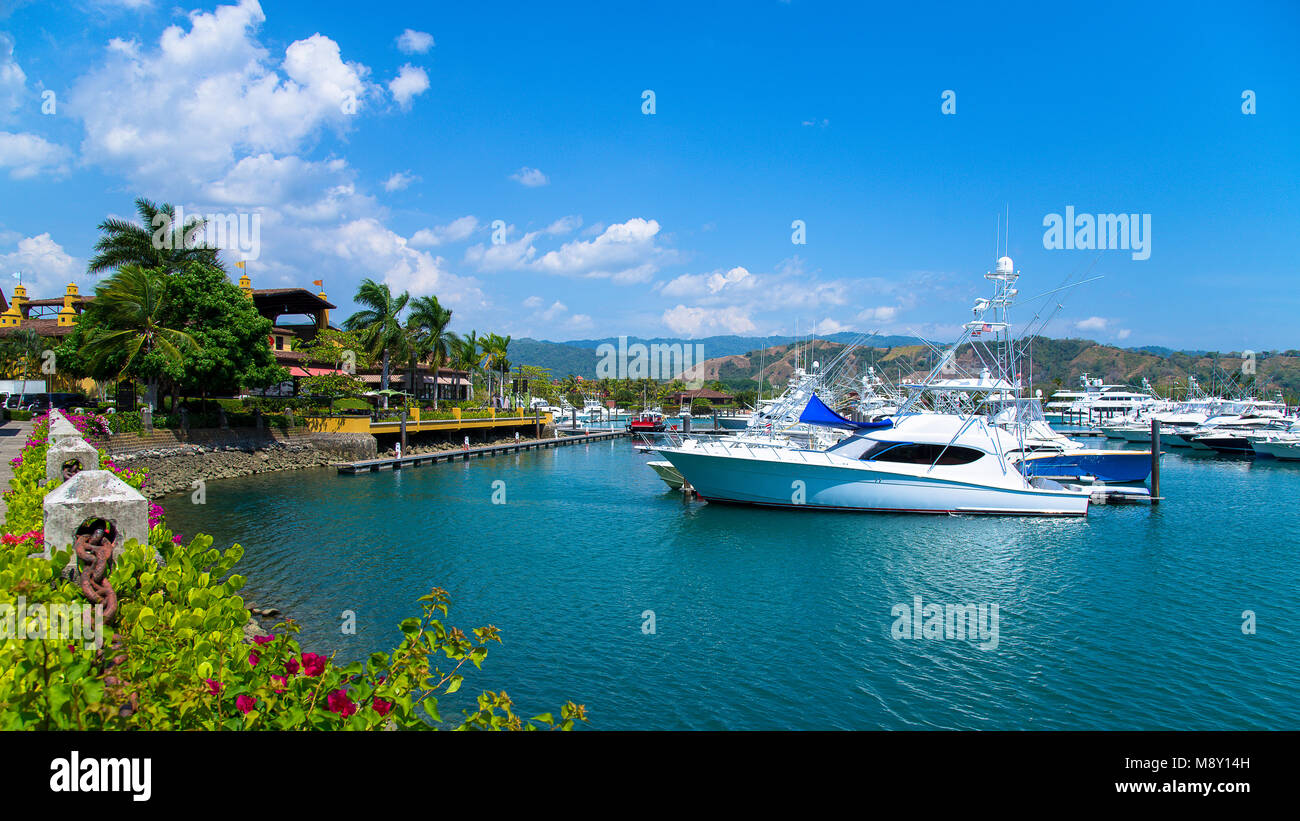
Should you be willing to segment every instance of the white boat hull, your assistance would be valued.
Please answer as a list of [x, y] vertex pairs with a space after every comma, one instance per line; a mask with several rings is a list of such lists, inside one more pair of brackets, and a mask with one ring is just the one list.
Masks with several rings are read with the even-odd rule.
[[1300, 442], [1288, 442], [1257, 440], [1250, 443], [1256, 453], [1286, 461], [1300, 461]]
[[660, 450], [662, 455], [671, 462], [701, 497], [713, 501], [805, 509], [922, 513], [955, 513], [997, 515], [1086, 515], [1089, 502], [1088, 492], [1034, 488], [1019, 478], [1008, 480], [1008, 487], [994, 487], [928, 475], [914, 475], [901, 466], [898, 471], [836, 465], [825, 454], [811, 451], [788, 451], [770, 458], [749, 458], [682, 448]]

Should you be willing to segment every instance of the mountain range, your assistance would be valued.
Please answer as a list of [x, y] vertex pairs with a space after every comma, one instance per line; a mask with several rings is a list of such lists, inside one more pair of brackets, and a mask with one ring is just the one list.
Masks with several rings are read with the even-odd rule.
[[[1077, 386], [1084, 373], [1113, 384], [1140, 385], [1144, 377], [1163, 394], [1185, 390], [1188, 374], [1195, 374], [1205, 389], [1229, 395], [1244, 387], [1269, 395], [1281, 390], [1290, 402], [1300, 395], [1300, 351], [1262, 352], [1218, 352], [1168, 349], [1156, 346], [1120, 348], [1085, 339], [1056, 339], [1039, 337], [1026, 349], [1022, 364], [1027, 382], [1047, 395], [1061, 388]], [[786, 337], [718, 336], [697, 339], [628, 337], [627, 344], [701, 345], [706, 359], [693, 367], [688, 377], [720, 382], [731, 390], [754, 389], [761, 369], [768, 385], [783, 386], [798, 363], [828, 362], [861, 336], [850, 332], [820, 336], [813, 342]], [[547, 368], [555, 379], [572, 374], [587, 379], [595, 379], [599, 345], [608, 344], [618, 347], [618, 338], [591, 339], [560, 342], [523, 338], [510, 341], [509, 356], [513, 364]], [[913, 336], [874, 337], [850, 354], [849, 366], [859, 371], [872, 364], [890, 380], [915, 378], [929, 370], [937, 359], [928, 345]], [[967, 370], [979, 371], [974, 350], [964, 345], [956, 358]]]

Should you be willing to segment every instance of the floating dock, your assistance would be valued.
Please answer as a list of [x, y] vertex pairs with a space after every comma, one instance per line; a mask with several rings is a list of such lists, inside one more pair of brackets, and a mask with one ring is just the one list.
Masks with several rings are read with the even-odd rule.
[[544, 449], [573, 444], [622, 438], [631, 435], [626, 430], [608, 430], [589, 434], [564, 436], [552, 439], [530, 440], [493, 445], [455, 449], [397, 457], [386, 457], [341, 464], [337, 466], [339, 474], [354, 475], [364, 473], [372, 473], [387, 469], [396, 470], [441, 462], [463, 461], [502, 454]]

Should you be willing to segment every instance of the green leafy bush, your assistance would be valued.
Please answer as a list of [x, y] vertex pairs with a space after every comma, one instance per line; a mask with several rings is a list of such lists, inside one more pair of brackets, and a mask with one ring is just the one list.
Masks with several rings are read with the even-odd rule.
[[[121, 636], [121, 647], [102, 653], [91, 643], [54, 637], [0, 639], [0, 729], [145, 729], [160, 730], [231, 729], [541, 729], [570, 729], [585, 718], [584, 708], [569, 701], [556, 716], [548, 713], [523, 719], [505, 693], [484, 692], [458, 720], [443, 721], [436, 697], [460, 690], [469, 664], [479, 668], [499, 633], [492, 625], [472, 630], [469, 636], [441, 622], [448, 609], [448, 595], [438, 588], [419, 600], [421, 615], [402, 621], [398, 647], [349, 664], [302, 650], [295, 637], [299, 627], [289, 620], [275, 626], [275, 634], [248, 639], [244, 630], [251, 617], [239, 593], [246, 580], [233, 570], [244, 552], [238, 544], [222, 552], [212, 547], [212, 537], [199, 534], [187, 543], [159, 522], [151, 530], [147, 546], [131, 539], [107, 576], [120, 598], [116, 624], [104, 630]], [[0, 552], [0, 605], [24, 601], [29, 611], [38, 606], [86, 604], [78, 586], [60, 576], [71, 555], [66, 549], [41, 559], [42, 500], [59, 482], [42, 485], [48, 423], [41, 421], [15, 464]], [[101, 467], [112, 470], [138, 488], [145, 476], [121, 470], [101, 451]], [[106, 671], [101, 655], [121, 656], [121, 662]]]

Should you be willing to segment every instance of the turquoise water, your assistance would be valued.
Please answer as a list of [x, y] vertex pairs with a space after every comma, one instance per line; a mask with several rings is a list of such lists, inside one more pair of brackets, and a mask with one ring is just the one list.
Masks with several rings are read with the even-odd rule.
[[[437, 585], [453, 596], [450, 622], [466, 629], [492, 622], [505, 638], [459, 693], [442, 701], [443, 716], [455, 716], [481, 689], [507, 690], [526, 715], [554, 709], [569, 698], [588, 706], [592, 728], [777, 729], [781, 728], [1196, 729], [1300, 728], [1300, 539], [1293, 505], [1300, 493], [1300, 464], [1168, 454], [1161, 479], [1166, 501], [1158, 506], [1095, 506], [1087, 519], [1010, 519], [853, 514], [741, 508], [686, 501], [664, 486], [625, 439], [349, 478], [327, 469], [209, 482], [206, 506], [191, 505], [187, 494], [163, 499], [172, 528], [246, 546], [247, 599], [278, 607], [304, 624], [304, 645], [353, 659], [397, 643], [396, 622], [416, 612], [415, 599]], [[920, 595], [926, 603], [999, 605], [997, 648], [961, 639], [895, 640], [891, 609]], [[356, 635], [338, 631], [345, 609], [357, 613]], [[1245, 610], [1256, 613], [1257, 633], [1242, 634]], [[642, 632], [646, 610], [655, 611], [655, 633]], [[504, 482], [505, 504], [491, 503], [497, 480]]]

